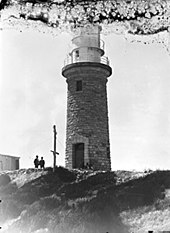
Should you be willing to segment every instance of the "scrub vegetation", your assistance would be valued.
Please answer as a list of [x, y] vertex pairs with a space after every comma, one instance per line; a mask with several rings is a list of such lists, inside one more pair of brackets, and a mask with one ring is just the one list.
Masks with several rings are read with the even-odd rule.
[[68, 170], [62, 167], [57, 167], [54, 173], [50, 167], [44, 170], [28, 169], [22, 169], [17, 171], [0, 173], [0, 195], [2, 201], [0, 205], [0, 224], [2, 227], [1, 232], [6, 233], [13, 233], [17, 232], [30, 233], [55, 233], [53, 232], [62, 233], [66, 232], [77, 233], [103, 233], [107, 232], [112, 233], [143, 232], [151, 230], [166, 230], [170, 229], [169, 219], [170, 213], [170, 197], [169, 193], [170, 187], [170, 171], [153, 171], [137, 172], [123, 171], [107, 172], [87, 170]]

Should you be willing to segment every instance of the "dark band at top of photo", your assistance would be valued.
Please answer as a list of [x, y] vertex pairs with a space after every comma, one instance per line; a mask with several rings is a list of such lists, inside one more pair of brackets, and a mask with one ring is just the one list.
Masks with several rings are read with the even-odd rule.
[[166, 32], [170, 32], [170, 1], [166, 0], [117, 0], [93, 1], [89, 0], [85, 1], [79, 0], [64, 0], [66, 1], [58, 0], [1, 0], [0, 5], [1, 29], [19, 25], [29, 26], [32, 24], [35, 28], [37, 24], [44, 25], [57, 30], [71, 31], [87, 23], [100, 24], [103, 29], [103, 33], [108, 34], [119, 30], [117, 27], [121, 28], [121, 32], [125, 32], [136, 35], [151, 35], [166, 31]]

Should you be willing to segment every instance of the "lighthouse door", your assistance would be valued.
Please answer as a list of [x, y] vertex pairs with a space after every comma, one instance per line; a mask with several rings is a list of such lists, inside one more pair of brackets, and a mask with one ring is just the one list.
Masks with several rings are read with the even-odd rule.
[[73, 168], [83, 168], [84, 166], [84, 143], [78, 143], [74, 145], [73, 154]]

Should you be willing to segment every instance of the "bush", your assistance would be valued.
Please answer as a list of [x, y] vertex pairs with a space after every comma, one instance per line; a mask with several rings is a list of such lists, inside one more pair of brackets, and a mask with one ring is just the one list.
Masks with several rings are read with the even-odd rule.
[[6, 174], [1, 174], [0, 177], [0, 186], [4, 186], [8, 184], [8, 182], [9, 184], [11, 180], [10, 177]]
[[56, 166], [56, 170], [55, 172], [58, 176], [61, 181], [64, 182], [68, 183], [72, 182], [76, 180], [76, 175], [72, 172], [67, 169], [62, 167], [58, 167], [58, 169]]
[[1, 206], [0, 219], [0, 220], [2, 223], [7, 220], [11, 219], [16, 218], [20, 215], [22, 207], [21, 207], [17, 201], [8, 199], [4, 199], [6, 200], [2, 200]]
[[3, 186], [0, 187], [1, 198], [4, 196], [11, 195], [16, 192], [17, 192], [18, 188], [16, 184], [17, 183], [8, 183], [7, 185]]

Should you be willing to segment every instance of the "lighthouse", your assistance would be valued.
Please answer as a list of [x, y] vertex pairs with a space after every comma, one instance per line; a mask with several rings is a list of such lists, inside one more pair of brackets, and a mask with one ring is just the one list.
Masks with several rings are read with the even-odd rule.
[[66, 59], [62, 71], [62, 75], [66, 78], [67, 86], [67, 115], [66, 138], [66, 158], [65, 156], [66, 167], [70, 169], [77, 168], [84, 168], [87, 166], [91, 166], [95, 170], [100, 170], [107, 171], [111, 170], [110, 148], [108, 116], [107, 91], [107, 85], [108, 77], [112, 75], [112, 70], [109, 65], [109, 61], [105, 55], [104, 46], [104, 42], [100, 39], [101, 33], [101, 26], [88, 24], [79, 28], [79, 33], [71, 40], [72, 48]]

